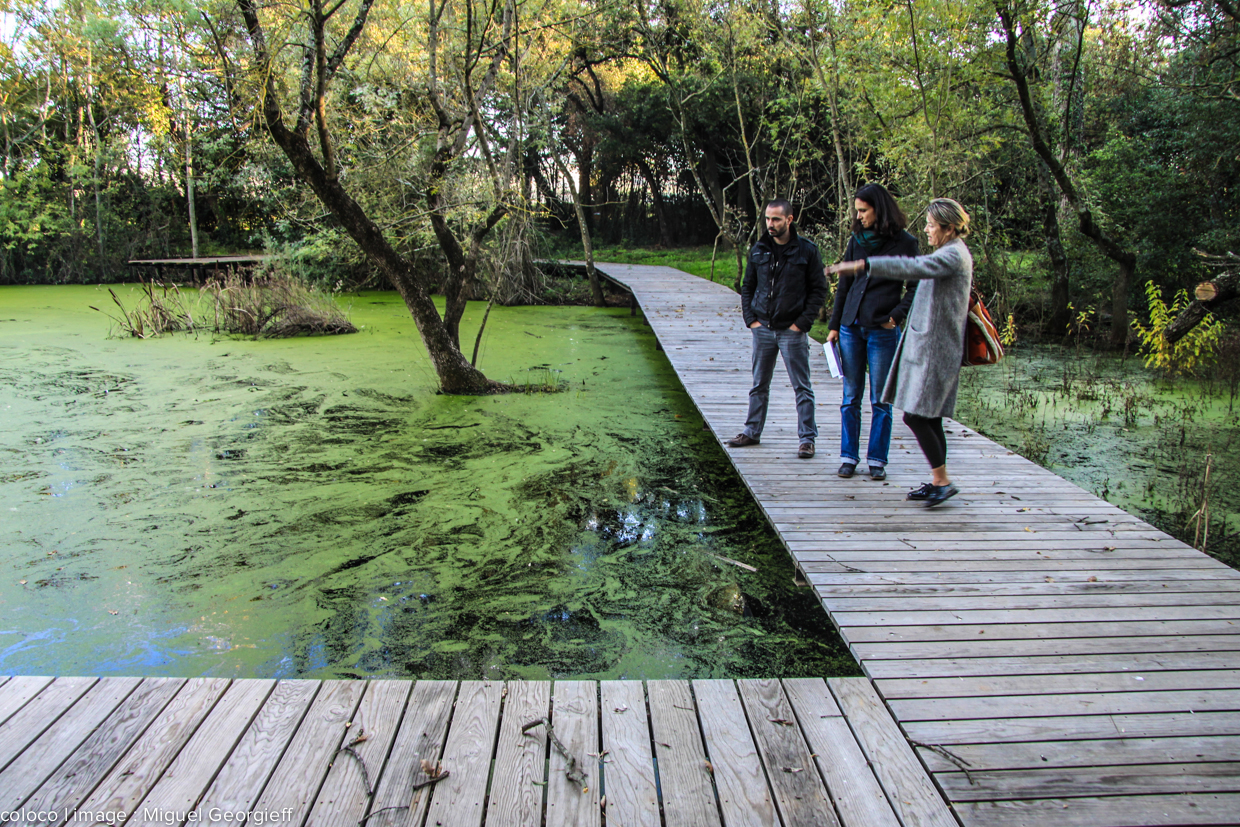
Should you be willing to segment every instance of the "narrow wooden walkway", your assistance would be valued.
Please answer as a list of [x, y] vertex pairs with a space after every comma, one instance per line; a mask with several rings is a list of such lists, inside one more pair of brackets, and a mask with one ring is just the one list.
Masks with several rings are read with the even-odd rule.
[[[1240, 574], [963, 426], [949, 423], [949, 466], [962, 493], [940, 509], [927, 510], [904, 500], [905, 491], [927, 480], [926, 464], [910, 432], [898, 420], [887, 482], [837, 478], [840, 384], [830, 379], [820, 348], [813, 348], [819, 452], [813, 461], [796, 460], [797, 435], [792, 391], [779, 367], [761, 446], [725, 450], [908, 738], [965, 825], [1091, 825], [1240, 824]], [[599, 270], [632, 290], [679, 377], [715, 435], [723, 440], [739, 432], [746, 417], [751, 338], [740, 320], [738, 296], [729, 289], [669, 268], [603, 264]]]
[[[338, 825], [466, 827], [615, 826], [952, 827], [957, 824], [866, 679], [654, 681], [438, 682], [14, 677], [0, 684], [0, 818], [11, 824], [113, 824]], [[546, 723], [525, 729], [539, 719], [550, 721], [555, 737], [586, 775], [580, 784], [568, 779], [566, 758], [552, 746]]]

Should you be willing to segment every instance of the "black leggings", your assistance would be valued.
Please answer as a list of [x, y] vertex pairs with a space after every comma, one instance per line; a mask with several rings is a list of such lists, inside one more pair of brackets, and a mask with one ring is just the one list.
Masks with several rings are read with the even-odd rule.
[[945, 465], [947, 449], [942, 417], [928, 418], [906, 412], [902, 415], [904, 423], [912, 430], [932, 469]]

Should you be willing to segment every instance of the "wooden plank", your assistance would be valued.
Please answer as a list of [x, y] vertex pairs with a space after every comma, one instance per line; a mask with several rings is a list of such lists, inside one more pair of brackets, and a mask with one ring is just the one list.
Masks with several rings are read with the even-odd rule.
[[[184, 679], [152, 678], [144, 681], [115, 711], [38, 789], [22, 808], [29, 812], [73, 812], [92, 789], [110, 772], [117, 762], [142, 734], [148, 726], [185, 684]], [[22, 824], [21, 819], [9, 823]]]
[[902, 723], [929, 720], [961, 720], [991, 718], [1005, 719], [1059, 715], [1140, 714], [1176, 712], [1240, 711], [1240, 690], [1194, 690], [1181, 691], [1084, 693], [1048, 695], [994, 696], [893, 700], [889, 706]]
[[1038, 624], [974, 624], [885, 627], [855, 626], [847, 627], [846, 638], [851, 643], [907, 641], [943, 641], [974, 640], [980, 635], [1009, 641], [1042, 640], [1057, 638], [1074, 639], [1121, 636], [1165, 636], [1220, 635], [1234, 634], [1240, 637], [1240, 621], [1219, 619], [1210, 620], [1160, 621], [1156, 620], [1134, 621]]
[[1057, 638], [1041, 640], [1021, 640], [1017, 648], [1008, 640], [984, 640], [980, 638], [962, 641], [909, 641], [855, 644], [851, 647], [856, 657], [864, 662], [896, 658], [958, 658], [1002, 656], [1011, 655], [1014, 648], [1028, 656], [1090, 654], [1136, 654], [1206, 652], [1228, 652], [1240, 649], [1240, 635], [1164, 635], [1158, 636]]
[[0, 726], [0, 767], [5, 766], [37, 739], [84, 695], [96, 682], [95, 678], [64, 677], [56, 679]]
[[133, 747], [128, 750], [108, 775], [79, 806], [79, 811], [124, 814], [127, 818], [152, 788], [232, 684], [228, 679], [190, 679], [156, 718]]
[[909, 745], [868, 682], [860, 678], [829, 679], [828, 686], [848, 721], [900, 820], [905, 827], [932, 825], [936, 827], [953, 827], [957, 822], [929, 780]]
[[367, 684], [361, 681], [328, 680], [323, 682], [254, 808], [254, 812], [281, 813], [292, 811], [286, 823], [300, 824], [305, 821], [339, 748], [345, 743], [346, 735], [353, 737], [349, 731]]
[[344, 743], [353, 752], [337, 752], [331, 759], [330, 769], [304, 827], [328, 827], [357, 824], [366, 813], [374, 786], [377, 782], [395, 735], [412, 686], [412, 681], [378, 680], [369, 682], [344, 737]]
[[607, 759], [604, 765], [604, 793], [606, 800], [606, 814], [610, 822], [628, 827], [660, 827], [659, 807], [647, 708], [644, 687], [640, 681], [602, 681], [601, 686], [601, 714], [602, 746]]
[[741, 825], [768, 825], [776, 823], [777, 816], [761, 759], [747, 720], [744, 706], [733, 682], [729, 680], [697, 680], [692, 682], [708, 759], [713, 767], [713, 776], [724, 823], [730, 827]]
[[132, 811], [125, 824], [168, 824], [168, 813], [179, 813], [185, 818], [208, 787], [220, 766], [224, 763], [274, 686], [275, 681], [248, 679], [234, 681], [193, 735], [179, 751], [150, 791], [141, 801], [141, 806]]
[[1240, 793], [1214, 794], [1186, 794], [1048, 799], [1032, 801], [996, 801], [960, 804], [956, 809], [966, 827], [1027, 827], [1032, 824], [1052, 824], [1058, 827], [1098, 827], [1102, 825], [1125, 825], [1129, 827], [1184, 827], [1188, 825], [1221, 825], [1234, 824], [1240, 808]]
[[141, 678], [111, 678], [98, 681], [33, 742], [0, 772], [0, 810], [9, 811], [19, 808], [91, 734], [100, 724], [104, 722], [141, 683]]
[[207, 823], [210, 810], [235, 813], [251, 811], [319, 689], [321, 682], [312, 680], [282, 680], [277, 683], [195, 810], [197, 823]]
[[997, 657], [885, 660], [869, 660], [864, 668], [871, 680], [945, 677], [1020, 676], [1027, 681], [1033, 680], [1033, 676], [1107, 672], [1140, 674], [1161, 671], [1220, 669], [1227, 670], [1240, 670], [1240, 654], [1235, 651], [1209, 652], [1131, 653], [1119, 655], [1085, 653], [1059, 656]]
[[1189, 790], [1195, 793], [1240, 792], [1240, 763], [1195, 761], [1187, 764], [1170, 764], [1076, 767], [1069, 772], [1057, 767], [1011, 771], [976, 771], [939, 774], [936, 778], [946, 794], [956, 802], [1004, 799], [1038, 799], [1092, 795], [1102, 791], [1115, 796], [1132, 796], [1182, 793]]
[[921, 597], [914, 595], [865, 597], [840, 597], [833, 595], [819, 595], [826, 609], [834, 615], [852, 611], [883, 612], [896, 607], [909, 612], [1003, 608], [1008, 609], [1122, 607], [1146, 607], [1213, 605], [1240, 597], [1224, 593], [1202, 592], [1162, 592], [1141, 594], [1115, 593], [994, 596]]
[[816, 766], [810, 750], [795, 721], [795, 715], [777, 679], [741, 680], [738, 684], [754, 737], [762, 757], [782, 822], [787, 827], [840, 824], [829, 799], [823, 779], [815, 770]]
[[434, 785], [426, 823], [442, 827], [478, 827], [482, 822], [489, 769], [494, 749], [500, 711], [502, 686], [499, 682], [481, 681], [465, 681], [460, 684], [459, 693], [443, 753], [443, 769], [450, 772], [450, 777]]
[[584, 788], [580, 788], [565, 777], [566, 759], [555, 750], [551, 752], [548, 771], [546, 827], [591, 827], [601, 824], [600, 790], [601, 786], [599, 752], [597, 683], [591, 681], [555, 681], [552, 717], [557, 736], [570, 753], [576, 757], [587, 776]]
[[43, 676], [16, 676], [7, 680], [0, 688], [0, 724], [5, 722], [53, 681], [53, 677]]
[[671, 680], [654, 680], [647, 683], [652, 729], [666, 827], [709, 827], [722, 825], [708, 769], [694, 703], [688, 682]]
[[[516, 827], [538, 827], [542, 822], [544, 790], [547, 780], [544, 772], [548, 739], [546, 727], [540, 726], [523, 734], [524, 724], [549, 716], [551, 697], [551, 682], [508, 682], [505, 686], [505, 696], [497, 742], [492, 785], [487, 804], [486, 823], [509, 825]], [[581, 760], [592, 766], [594, 761], [583, 756]]]
[[1105, 693], [1139, 691], [1148, 692], [1176, 690], [1240, 689], [1240, 670], [1221, 669], [1202, 672], [1188, 671], [1145, 672], [1131, 670], [1109, 673], [1043, 675], [1032, 681], [1027, 674], [1003, 676], [936, 678], [930, 677], [875, 681], [875, 687], [885, 700], [966, 697], [1067, 694], [1092, 692]]
[[844, 827], [900, 827], [900, 822], [843, 715], [827, 687], [826, 682], [820, 678], [806, 679], [785, 679], [782, 684]]
[[445, 737], [452, 715], [457, 686], [455, 681], [418, 681], [413, 687], [387, 763], [378, 781], [378, 787], [372, 802], [366, 827], [412, 827], [422, 825], [434, 788], [424, 787], [414, 791], [414, 785], [430, 780], [422, 769], [422, 762], [427, 761], [433, 767], [442, 756]]
[[[1213, 736], [1140, 738], [1129, 737], [1093, 740], [1017, 742], [954, 745], [949, 752], [971, 772], [985, 770], [1010, 770], [1147, 764], [1189, 764], [1205, 762], [1240, 762], [1240, 736]], [[936, 751], [920, 747], [917, 752], [932, 772], [958, 772], [962, 767]]]
[[1104, 714], [997, 719], [989, 718], [973, 719], [912, 721], [904, 724], [904, 729], [910, 739], [920, 743], [938, 745], [989, 742], [1094, 740], [1111, 738], [1186, 737], [1240, 735], [1240, 713], [1234, 711], [1197, 713], [1185, 711], [1172, 713], [1146, 713], [1115, 715]]

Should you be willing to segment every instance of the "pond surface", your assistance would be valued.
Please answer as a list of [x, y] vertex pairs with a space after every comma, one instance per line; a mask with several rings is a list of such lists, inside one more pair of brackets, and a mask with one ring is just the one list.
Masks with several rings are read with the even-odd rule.
[[1240, 565], [1240, 400], [1233, 400], [1223, 383], [1188, 378], [1166, 379], [1143, 367], [1141, 359], [1050, 345], [1020, 346], [995, 367], [963, 368], [957, 418], [1002, 444], [1181, 539], [1235, 567]]
[[[367, 293], [341, 298], [361, 332], [351, 336], [262, 341], [177, 335], [149, 341], [109, 337], [105, 292], [91, 287], [2, 287], [0, 296], [0, 673], [251, 677], [594, 678], [783, 677], [858, 673], [810, 590], [793, 588], [791, 561], [698, 416], [644, 323], [620, 309], [494, 308], [478, 362], [490, 377], [526, 385], [559, 382], [565, 391], [472, 398], [439, 396], [408, 311], [394, 293]], [[482, 309], [471, 306], [461, 329], [471, 344]], [[757, 567], [755, 574], [718, 560], [720, 555]]]

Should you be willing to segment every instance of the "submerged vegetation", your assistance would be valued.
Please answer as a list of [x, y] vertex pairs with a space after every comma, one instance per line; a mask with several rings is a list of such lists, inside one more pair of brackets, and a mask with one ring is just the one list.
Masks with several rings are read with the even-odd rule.
[[[630, 678], [755, 677], [856, 674], [856, 666], [810, 589], [795, 587], [791, 560], [682, 390], [648, 327], [625, 309], [493, 307], [479, 348], [478, 363], [513, 386], [560, 388], [561, 392], [465, 397], [435, 394], [435, 375], [416, 346], [416, 330], [395, 293], [350, 295], [358, 335], [288, 340], [170, 336], [147, 341], [103, 338], [105, 319], [86, 308], [104, 289], [0, 287], [0, 405], [7, 427], [0, 431], [0, 563], [14, 575], [0, 581], [6, 625], [0, 632], [0, 667], [10, 673], [545, 679], [551, 677]], [[484, 307], [471, 302], [464, 323], [476, 330]]]

